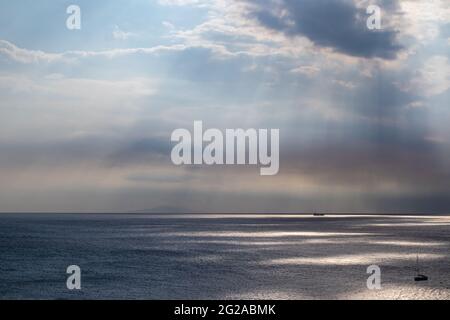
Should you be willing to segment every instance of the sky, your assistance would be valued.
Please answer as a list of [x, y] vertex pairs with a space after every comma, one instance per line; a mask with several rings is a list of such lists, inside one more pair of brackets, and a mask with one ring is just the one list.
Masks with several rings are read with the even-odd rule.
[[[450, 2], [446, 0], [168, 0], [70, 0], [17, 0], [0, 2], [0, 212], [253, 212], [257, 213], [318, 212], [414, 213], [450, 213]], [[274, 176], [260, 176], [258, 166], [174, 166], [169, 157], [172, 149], [171, 134], [177, 128], [192, 129], [195, 120], [201, 120], [207, 128], [280, 129], [280, 172]], [[74, 4], [81, 8], [81, 30], [68, 30], [66, 8]], [[381, 7], [381, 30], [369, 30], [366, 25], [368, 5]]]

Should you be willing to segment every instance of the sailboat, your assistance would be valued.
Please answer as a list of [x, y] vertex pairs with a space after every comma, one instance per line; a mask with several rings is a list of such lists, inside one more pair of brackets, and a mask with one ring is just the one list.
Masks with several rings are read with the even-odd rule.
[[427, 276], [420, 273], [419, 262], [419, 256], [417, 253], [416, 266], [416, 270], [417, 274], [414, 278], [414, 279], [416, 282], [423, 281], [427, 281], [428, 279], [428, 277]]

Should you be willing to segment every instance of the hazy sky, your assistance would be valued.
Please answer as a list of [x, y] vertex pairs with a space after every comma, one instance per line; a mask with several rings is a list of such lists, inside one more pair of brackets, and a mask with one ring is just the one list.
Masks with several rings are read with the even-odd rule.
[[[450, 2], [446, 0], [167, 0], [112, 0], [32, 1], [1, 1], [0, 9], [0, 211], [113, 211], [274, 212], [336, 211], [341, 212], [450, 212]], [[192, 129], [194, 120], [202, 120], [208, 128], [280, 128], [280, 173], [276, 176], [260, 176], [258, 167], [174, 166], [170, 159], [172, 130], [179, 128]], [[368, 4], [378, 4], [382, 9], [382, 30], [369, 30], [366, 26]], [[71, 3], [81, 7], [81, 30], [68, 30], [66, 9]]]

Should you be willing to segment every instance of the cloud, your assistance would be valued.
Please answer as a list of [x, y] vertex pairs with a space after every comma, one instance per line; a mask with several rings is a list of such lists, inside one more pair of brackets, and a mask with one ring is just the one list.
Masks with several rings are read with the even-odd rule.
[[113, 166], [117, 166], [132, 165], [150, 163], [156, 160], [162, 160], [168, 164], [170, 159], [171, 145], [169, 139], [157, 138], [146, 138], [131, 142], [128, 142], [127, 145], [115, 152], [108, 157], [108, 163]]
[[113, 38], [117, 40], [127, 40], [131, 38], [136, 37], [137, 35], [136, 33], [128, 32], [126, 32], [120, 29], [119, 26], [116, 25], [114, 28], [113, 33]]
[[[130, 7], [124, 20], [117, 19], [112, 23], [140, 33], [135, 47], [112, 40], [110, 24], [101, 21], [90, 29], [88, 38], [82, 31], [69, 38], [57, 28], [44, 42], [36, 32], [31, 40], [6, 31], [13, 38], [0, 41], [0, 97], [0, 136], [1, 210], [28, 208], [32, 210], [114, 210], [144, 209], [160, 206], [192, 207], [197, 211], [295, 211], [322, 208], [343, 211], [356, 209], [367, 211], [376, 208], [386, 212], [391, 209], [428, 210], [450, 207], [448, 129], [448, 87], [449, 63], [445, 46], [448, 36], [445, 15], [434, 22], [432, 18], [446, 2], [435, 0], [423, 21], [416, 21], [421, 13], [419, 1], [371, 0], [258, 0], [159, 0], [165, 7], [152, 13], [156, 18], [151, 25]], [[191, 128], [193, 120], [200, 120], [215, 128], [281, 128], [281, 169], [279, 176], [263, 179], [253, 167], [174, 167], [170, 160], [170, 133], [176, 128]], [[368, 31], [365, 26], [365, 8], [370, 2], [383, 6], [383, 31]], [[430, 46], [423, 46], [419, 39], [428, 35], [421, 31], [438, 29], [442, 32], [440, 40], [429, 38]], [[116, 40], [130, 40], [131, 34], [116, 27]], [[397, 38], [408, 48], [401, 50]], [[410, 24], [399, 23], [402, 18]]]
[[20, 63], [29, 64], [46, 62], [44, 63], [63, 62], [70, 63], [82, 58], [97, 57], [114, 58], [128, 55], [145, 54], [156, 54], [161, 52], [178, 51], [182, 51], [188, 49], [189, 47], [183, 44], [161, 45], [145, 48], [120, 48], [107, 50], [91, 51], [85, 51], [79, 50], [71, 51], [67, 51], [60, 53], [51, 53], [42, 51], [38, 51], [20, 48], [14, 44], [5, 40], [0, 40], [0, 55], [4, 55], [8, 58]]
[[356, 88], [356, 85], [350, 81], [346, 81], [335, 79], [331, 81], [333, 82], [333, 83], [344, 88], [352, 90], [352, 89]]
[[394, 59], [402, 48], [396, 41], [396, 32], [388, 30], [379, 30], [375, 31], [369, 30], [366, 26], [367, 15], [363, 9], [359, 8], [350, 0], [318, 0], [314, 1], [304, 0], [283, 0], [280, 2], [266, 1], [251, 14], [263, 25], [269, 29], [275, 30], [283, 33], [290, 37], [305, 37], [312, 41], [316, 46], [330, 48], [338, 52], [357, 57], [371, 58]]
[[62, 60], [64, 56], [63, 54], [58, 54], [48, 53], [38, 50], [28, 50], [20, 48], [10, 42], [4, 40], [0, 40], [0, 54], [5, 56], [13, 60], [18, 62], [27, 64], [34, 63], [48, 63]]
[[[60, 53], [52, 53], [41, 51], [37, 51], [20, 48], [13, 44], [4, 40], [0, 40], [0, 54], [19, 63], [28, 64], [45, 62], [46, 63], [60, 62], [71, 63], [75, 62], [81, 59], [92, 58], [98, 57], [112, 59], [125, 56], [138, 55], [154, 55], [166, 52], [182, 52], [191, 49], [204, 49], [209, 51], [219, 57], [226, 58], [237, 57], [241, 54], [245, 54], [245, 52], [230, 52], [225, 46], [218, 44], [206, 42], [193, 42], [189, 44], [178, 43], [167, 45], [159, 45], [151, 47], [127, 48], [115, 48], [107, 50], [90, 51], [88, 50], [73, 50]], [[122, 34], [118, 39], [125, 40]]]
[[401, 7], [401, 11], [405, 19], [403, 21], [404, 23], [402, 32], [414, 38], [422, 44], [429, 44], [436, 40], [442, 30], [450, 19], [450, 7], [447, 0], [418, 1], [416, 0], [404, 0], [399, 2]]
[[407, 105], [416, 102], [419, 98], [415, 92], [407, 92], [401, 89], [395, 82], [396, 78], [385, 73], [381, 73], [366, 81], [362, 87], [357, 91], [353, 97], [353, 101], [347, 101], [355, 113], [373, 119], [390, 122], [397, 122], [403, 115]]
[[[106, 132], [114, 135], [138, 119], [142, 104], [157, 92], [157, 81], [147, 78], [134, 78], [115, 80], [80, 78], [68, 78], [58, 74], [52, 74], [45, 76], [17, 75], [18, 74], [0, 75], [0, 94], [3, 98], [0, 102], [0, 117], [3, 121], [0, 130], [0, 141], [16, 140], [40, 141], [87, 136], [101, 132]], [[22, 116], [24, 112], [27, 116]]]
[[158, 0], [158, 3], [161, 5], [172, 6], [184, 6], [188, 5], [205, 6], [208, 4], [208, 1], [202, 0]]
[[170, 30], [174, 30], [175, 28], [174, 24], [170, 23], [172, 22], [167, 21], [163, 21], [162, 24], [164, 27]]
[[320, 68], [316, 66], [308, 65], [304, 65], [306, 66], [300, 66], [295, 68], [290, 71], [291, 73], [305, 75], [311, 77], [316, 75], [320, 72]]
[[432, 56], [426, 60], [421, 69], [417, 73], [416, 78], [411, 81], [411, 89], [417, 92], [421, 92], [428, 97], [441, 94], [447, 91], [450, 87], [450, 63], [447, 57], [443, 56]]

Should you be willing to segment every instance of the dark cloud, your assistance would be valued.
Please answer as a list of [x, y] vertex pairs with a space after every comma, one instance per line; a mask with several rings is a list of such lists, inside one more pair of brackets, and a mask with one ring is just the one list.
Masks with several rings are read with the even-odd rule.
[[90, 137], [82, 139], [71, 139], [56, 141], [51, 141], [36, 143], [25, 142], [7, 143], [0, 143], [0, 170], [5, 169], [9, 170], [15, 168], [35, 166], [48, 167], [52, 167], [76, 164], [98, 160], [105, 156], [113, 146], [113, 143], [105, 137]]
[[386, 142], [363, 142], [356, 139], [348, 140], [347, 144], [326, 142], [314, 146], [306, 145], [283, 151], [282, 158], [281, 174], [299, 174], [303, 176], [309, 176], [312, 180], [321, 184], [349, 186], [359, 187], [362, 192], [371, 192], [373, 186], [378, 186], [382, 182], [394, 183], [398, 187], [398, 191], [414, 190], [442, 192], [450, 193], [448, 182], [450, 175], [449, 171], [436, 154], [436, 147], [424, 140], [421, 145], [416, 141], [403, 136], [390, 141], [384, 141], [386, 137], [379, 139]]
[[399, 121], [409, 116], [413, 117], [418, 114], [422, 115], [423, 110], [412, 110], [407, 106], [415, 102], [420, 102], [421, 98], [414, 92], [402, 90], [399, 84], [407, 82], [408, 74], [401, 74], [395, 75], [385, 72], [377, 72], [371, 79], [365, 79], [364, 83], [361, 83], [358, 88], [349, 94], [344, 91], [336, 92], [336, 100], [341, 100], [343, 104], [355, 114], [375, 120], [389, 122]]
[[[283, 11], [288, 13], [287, 15], [275, 14], [275, 4], [265, 0], [265, 7], [261, 6], [253, 14], [261, 24], [269, 28], [283, 32], [290, 36], [305, 36], [318, 46], [331, 48], [339, 52], [353, 56], [371, 58], [395, 59], [398, 52], [403, 48], [396, 42], [396, 32], [388, 30], [369, 30], [366, 25], [368, 15], [365, 11], [356, 7], [352, 1], [346, 0], [282, 0], [281, 8], [277, 8], [279, 12]], [[386, 1], [385, 11], [395, 8], [396, 1]]]
[[95, 163], [109, 167], [122, 166], [132, 166], [138, 164], [149, 164], [163, 161], [165, 163], [170, 162], [171, 142], [169, 139], [157, 138], [142, 138], [129, 141], [125, 138], [116, 138], [104, 136], [100, 137], [92, 137], [80, 139], [70, 139], [53, 142], [32, 143], [0, 144], [0, 170], [5, 169], [11, 169], [21, 167], [38, 166], [43, 167], [70, 166], [82, 163], [86, 164]]
[[170, 162], [171, 142], [169, 139], [157, 138], [143, 138], [128, 143], [117, 151], [108, 156], [107, 161], [111, 166], [123, 166], [137, 164], [142, 164], [154, 162], [156, 160], [164, 160]]

